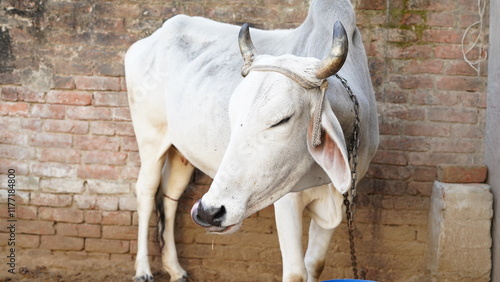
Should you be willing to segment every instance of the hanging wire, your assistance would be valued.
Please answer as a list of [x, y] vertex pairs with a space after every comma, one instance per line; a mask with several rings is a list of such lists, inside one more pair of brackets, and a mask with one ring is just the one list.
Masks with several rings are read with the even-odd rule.
[[[484, 43], [483, 45], [484, 35], [483, 31], [484, 27], [484, 16], [488, 0], [477, 0], [478, 9], [479, 21], [473, 23], [467, 27], [462, 37], [461, 46], [462, 44], [462, 53], [464, 61], [470, 65], [477, 73], [477, 75], [480, 75], [480, 63], [487, 59], [487, 52], [483, 49]], [[465, 45], [465, 40], [470, 30], [477, 25], [478, 32], [479, 31], [474, 41], [470, 47], [466, 49]], [[478, 46], [479, 44], [479, 52], [478, 59], [472, 60], [468, 58], [468, 54], [475, 48]]]

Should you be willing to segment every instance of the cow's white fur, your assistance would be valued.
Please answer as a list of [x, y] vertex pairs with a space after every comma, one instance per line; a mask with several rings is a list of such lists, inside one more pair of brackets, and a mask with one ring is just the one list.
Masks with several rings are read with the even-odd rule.
[[[180, 198], [195, 168], [183, 164], [182, 157], [214, 179], [212, 186], [202, 200], [203, 206], [226, 208], [226, 214], [221, 224], [229, 232], [237, 229], [245, 217], [275, 202], [277, 222], [284, 265], [283, 279], [316, 278], [333, 230], [341, 220], [341, 194], [330, 186], [308, 189], [331, 181], [316, 161], [322, 153], [308, 152], [306, 143], [308, 123], [317, 98], [316, 90], [306, 90], [287, 77], [275, 72], [251, 72], [243, 81], [240, 72], [242, 62], [237, 43], [238, 27], [197, 17], [177, 16], [168, 21], [151, 36], [135, 43], [127, 52], [125, 63], [130, 109], [141, 157], [141, 167], [136, 188], [139, 220], [138, 249], [136, 260], [136, 280], [146, 280], [152, 277], [147, 255], [147, 231], [157, 185], [171, 198]], [[358, 178], [363, 177], [378, 145], [378, 129], [376, 107], [365, 55], [359, 32], [356, 28], [353, 8], [348, 0], [317, 0], [312, 2], [307, 20], [298, 29], [269, 31], [251, 30], [258, 53], [272, 56], [257, 56], [254, 63], [281, 64], [306, 76], [318, 63], [330, 51], [333, 22], [342, 21], [347, 32], [350, 45], [347, 59], [339, 74], [346, 78], [359, 101], [361, 121]], [[354, 117], [352, 103], [341, 83], [329, 77], [323, 115], [323, 125], [327, 133], [335, 137], [341, 151], [346, 149], [344, 140], [349, 138]], [[178, 262], [173, 236], [173, 226], [177, 202], [165, 198], [164, 205], [166, 216], [165, 247], [162, 252], [163, 266], [175, 281], [187, 275]], [[310, 210], [313, 218], [311, 222], [309, 247], [304, 261], [300, 245], [301, 214], [304, 209]], [[288, 123], [270, 130], [269, 126], [290, 114], [294, 114]], [[347, 187], [334, 187], [344, 192]]]

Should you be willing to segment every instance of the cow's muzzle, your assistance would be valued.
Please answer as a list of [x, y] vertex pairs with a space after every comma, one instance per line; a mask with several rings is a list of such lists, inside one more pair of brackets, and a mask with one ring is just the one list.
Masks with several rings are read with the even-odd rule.
[[226, 210], [224, 206], [216, 207], [204, 207], [199, 199], [193, 206], [191, 210], [191, 216], [194, 222], [198, 225], [207, 229], [207, 231], [217, 233], [231, 233], [237, 230], [241, 225], [241, 224], [232, 225], [228, 226], [222, 226], [222, 223], [226, 215]]

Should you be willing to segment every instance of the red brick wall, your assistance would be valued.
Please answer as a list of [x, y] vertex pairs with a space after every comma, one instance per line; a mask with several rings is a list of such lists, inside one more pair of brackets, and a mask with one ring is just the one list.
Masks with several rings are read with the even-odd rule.
[[[8, 215], [6, 184], [8, 169], [15, 168], [18, 181], [16, 195], [17, 240], [20, 264], [31, 256], [50, 254], [60, 257], [79, 258], [99, 258], [131, 262], [136, 251], [137, 214], [133, 190], [140, 163], [129, 114], [123, 72], [123, 55], [130, 44], [150, 34], [171, 16], [180, 13], [203, 16], [230, 23], [251, 22], [262, 28], [288, 28], [297, 26], [307, 15], [308, 1], [131, 1], [12, 1], [1, 1], [0, 42], [0, 171], [2, 183], [0, 218], [3, 227]], [[368, 270], [368, 278], [384, 281], [401, 281], [425, 277], [424, 262], [430, 190], [439, 164], [481, 164], [483, 160], [483, 137], [486, 100], [486, 68], [482, 63], [479, 76], [462, 58], [462, 37], [467, 27], [479, 20], [477, 1], [356, 0], [358, 22], [366, 47], [378, 102], [381, 139], [380, 149], [359, 191], [359, 209], [356, 215], [358, 230], [356, 234], [359, 264]], [[196, 182], [189, 187], [180, 203], [176, 234], [181, 262], [193, 278], [260, 280], [280, 279], [281, 265], [272, 208], [268, 208], [247, 220], [239, 233], [224, 237], [208, 235], [190, 221], [188, 212], [192, 204], [208, 187], [209, 180], [198, 173]], [[322, 279], [351, 276], [346, 230], [342, 225], [334, 236]], [[469, 47], [479, 32], [476, 24], [465, 37], [465, 48]], [[477, 46], [467, 57], [474, 60], [484, 53]], [[0, 246], [5, 250], [9, 233], [0, 233]], [[150, 253], [157, 256], [158, 252], [152, 244]], [[126, 277], [134, 275], [132, 268]]]

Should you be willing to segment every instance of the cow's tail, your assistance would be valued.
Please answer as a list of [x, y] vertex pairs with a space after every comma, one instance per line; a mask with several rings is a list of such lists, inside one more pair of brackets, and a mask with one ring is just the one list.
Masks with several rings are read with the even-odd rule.
[[163, 204], [164, 199], [161, 186], [159, 187], [156, 192], [155, 196], [156, 214], [156, 219], [157, 223], [156, 228], [156, 237], [155, 235], [156, 241], [160, 247], [160, 249], [163, 249], [165, 242], [163, 235], [163, 234], [165, 230], [165, 214]]

